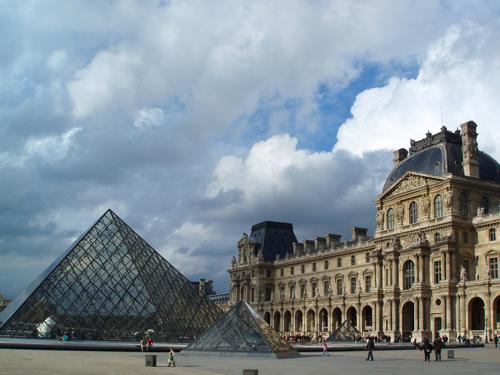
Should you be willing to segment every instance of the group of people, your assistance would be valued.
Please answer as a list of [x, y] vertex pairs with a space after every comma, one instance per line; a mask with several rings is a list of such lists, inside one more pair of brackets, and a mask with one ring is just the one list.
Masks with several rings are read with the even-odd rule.
[[423, 343], [419, 344], [414, 339], [414, 345], [416, 349], [423, 350], [424, 354], [424, 361], [430, 361], [430, 356], [432, 351], [434, 350], [435, 356], [435, 361], [441, 361], [441, 351], [444, 345], [448, 341], [447, 337], [438, 337], [432, 342], [427, 338], [424, 339]]

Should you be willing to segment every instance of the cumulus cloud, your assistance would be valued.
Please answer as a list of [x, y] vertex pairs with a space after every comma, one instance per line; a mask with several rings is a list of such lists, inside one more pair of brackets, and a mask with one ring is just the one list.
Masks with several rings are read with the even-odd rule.
[[416, 78], [410, 79], [392, 77], [385, 86], [370, 89], [360, 93], [352, 107], [352, 118], [347, 120], [341, 127], [338, 133], [338, 141], [335, 146], [336, 150], [346, 149], [359, 155], [370, 150], [389, 149], [407, 147], [410, 139], [420, 139], [427, 131], [436, 132], [441, 126], [441, 112], [444, 124], [452, 130], [468, 120], [473, 120], [478, 123], [479, 147], [500, 159], [498, 120], [500, 113], [500, 108], [497, 103], [500, 92], [500, 30], [498, 23], [479, 25], [470, 21], [463, 24], [451, 26], [442, 37], [432, 43], [429, 48]]
[[[372, 201], [391, 162], [387, 151], [440, 126], [440, 108], [449, 127], [472, 118], [479, 123], [480, 146], [498, 157], [496, 135], [484, 137], [493, 130], [498, 92], [498, 5], [488, 1], [439, 2], [433, 1], [403, 2], [384, 1], [358, 2], [339, 0], [319, 2], [287, 1], [271, 4], [267, 1], [167, 2], [152, 1], [104, 2], [91, 6], [85, 1], [16, 2], [0, 9], [0, 49], [9, 53], [0, 56], [0, 264], [8, 264], [9, 278], [0, 279], [0, 291], [12, 295], [27, 283], [15, 273], [35, 274], [110, 206], [188, 277], [213, 277], [220, 292], [227, 287], [226, 269], [239, 236], [258, 220], [273, 219], [293, 222], [301, 239], [332, 231], [346, 233], [352, 224], [372, 226]], [[353, 117], [344, 123], [334, 146], [336, 129], [345, 119], [326, 121], [334, 108], [350, 108], [351, 102], [336, 94], [345, 89], [362, 91], [368, 87], [362, 78], [365, 66], [375, 66], [381, 77], [376, 88], [360, 92], [351, 110]], [[323, 87], [338, 107], [317, 100]], [[416, 66], [417, 76], [398, 74], [409, 66]]]

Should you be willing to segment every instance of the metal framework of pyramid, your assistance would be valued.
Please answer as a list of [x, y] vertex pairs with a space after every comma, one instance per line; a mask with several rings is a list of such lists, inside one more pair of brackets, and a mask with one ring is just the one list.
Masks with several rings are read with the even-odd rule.
[[350, 320], [345, 320], [340, 327], [334, 330], [327, 340], [328, 341], [357, 341], [362, 338], [362, 334], [357, 330], [355, 326], [353, 326]]
[[298, 356], [298, 352], [292, 347], [282, 338], [272, 328], [248, 303], [243, 300], [238, 303], [218, 320], [207, 330], [185, 349], [181, 353], [188, 354], [229, 355], [239, 355], [274, 356], [278, 358], [288, 358]]
[[42, 273], [39, 277], [0, 314], [0, 336], [55, 338], [68, 333], [78, 339], [107, 340], [135, 340], [146, 332], [150, 334], [157, 340], [191, 341], [221, 316], [222, 312], [213, 302], [200, 295], [187, 279], [112, 211], [109, 210]]

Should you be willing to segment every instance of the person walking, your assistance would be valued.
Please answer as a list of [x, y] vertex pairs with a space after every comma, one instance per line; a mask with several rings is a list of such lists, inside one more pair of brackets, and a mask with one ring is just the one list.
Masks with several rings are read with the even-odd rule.
[[368, 355], [366, 360], [370, 360], [373, 361], [373, 351], [375, 347], [373, 338], [371, 337], [369, 337], [366, 346], [366, 350], [368, 351]]
[[425, 338], [423, 346], [424, 356], [424, 360], [426, 361], [430, 361], [430, 354], [432, 351], [432, 345], [429, 340], [428, 338]]
[[176, 367], [175, 360], [174, 355], [175, 357], [175, 353], [171, 347], [170, 350], [168, 354], [168, 363], [167, 367], [172, 367], [170, 366]]
[[439, 337], [438, 337], [434, 340], [433, 345], [435, 352], [435, 361], [441, 361], [441, 351], [443, 344], [443, 343]]
[[498, 344], [499, 338], [497, 334], [494, 335], [494, 340], [495, 348], [499, 347], [498, 346]]
[[329, 356], [328, 350], [328, 346], [326, 341], [324, 341], [322, 345], [323, 352], [323, 356]]

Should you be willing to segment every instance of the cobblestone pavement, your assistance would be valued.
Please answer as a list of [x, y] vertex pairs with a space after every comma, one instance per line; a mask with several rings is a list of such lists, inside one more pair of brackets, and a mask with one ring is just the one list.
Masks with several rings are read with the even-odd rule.
[[485, 348], [456, 349], [454, 360], [446, 360], [447, 349], [443, 350], [443, 362], [424, 362], [422, 351], [374, 351], [374, 362], [366, 361], [366, 352], [335, 352], [325, 358], [319, 353], [302, 354], [300, 358], [281, 360], [265, 358], [216, 357], [196, 357], [179, 354], [176, 356], [177, 368], [166, 368], [166, 353], [158, 353], [158, 368], [145, 367], [143, 353], [54, 351], [7, 349], [0, 349], [0, 374], [17, 375], [25, 374], [50, 375], [86, 374], [118, 375], [163, 374], [196, 375], [221, 374], [225, 375], [242, 374], [243, 368], [254, 368], [259, 370], [259, 375], [300, 375], [345, 374], [430, 374], [490, 374], [498, 373], [500, 369], [500, 350], [489, 345]]

